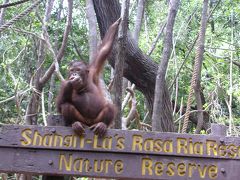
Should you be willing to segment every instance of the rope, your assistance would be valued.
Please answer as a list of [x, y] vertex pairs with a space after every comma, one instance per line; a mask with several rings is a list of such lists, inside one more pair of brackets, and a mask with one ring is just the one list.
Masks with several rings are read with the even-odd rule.
[[[193, 73], [191, 81], [190, 90], [188, 98], [186, 112], [184, 117], [184, 121], [182, 129], [182, 133], [186, 133], [189, 121], [190, 111], [191, 109], [191, 105], [193, 97], [194, 89], [196, 86], [197, 80], [198, 68], [200, 64], [199, 57], [201, 56], [200, 51], [201, 46], [200, 42], [202, 38], [205, 35], [200, 31], [197, 42], [196, 55], [194, 65]], [[202, 24], [200, 28], [201, 30], [202, 28]]]
[[0, 32], [4, 31], [5, 30], [9, 27], [11, 26], [16, 22], [23, 17], [28, 14], [41, 3], [39, 2], [42, 2], [42, 0], [39, 0], [37, 1], [31, 6], [23, 12], [12, 19], [11, 20], [0, 27]]
[[[194, 88], [196, 85], [197, 69], [199, 65], [198, 56], [199, 58], [199, 53], [197, 50], [195, 60], [193, 73], [191, 81], [190, 90], [188, 98], [186, 112], [184, 116], [184, 121], [182, 129], [182, 133], [186, 133], [187, 127], [188, 127], [190, 112], [191, 108], [191, 104], [194, 90]], [[198, 39], [200, 39], [199, 37]]]
[[[198, 60], [200, 55], [199, 53], [200, 45], [199, 41], [201, 41], [200, 39], [205, 36], [205, 33], [204, 33], [200, 31], [197, 42], [197, 47], [195, 60], [194, 64], [194, 68], [192, 77], [191, 81], [190, 90], [187, 103], [186, 114], [185, 112], [184, 117], [185, 115], [182, 129], [182, 133], [186, 133], [189, 121], [189, 117], [191, 112], [190, 113], [191, 108], [192, 96], [193, 96], [194, 88], [196, 87], [197, 79], [197, 73], [199, 64], [199, 60]], [[218, 1], [218, 2], [212, 10], [207, 18], [207, 22], [208, 21], [212, 14], [215, 10], [218, 5], [220, 4], [221, 0]], [[202, 28], [201, 26], [200, 29]]]
[[0, 5], [0, 9], [8, 7], [13, 6], [24, 3], [30, 1], [28, 0], [21, 0], [16, 2], [3, 4]]
[[[201, 48], [204, 48], [204, 44], [206, 28], [207, 23], [208, 19], [207, 15], [208, 5], [208, 0], [204, 0], [203, 5], [202, 13], [201, 24], [199, 32], [199, 34], [197, 42], [196, 55], [194, 65], [193, 74], [192, 76], [190, 90], [188, 98], [186, 111], [183, 124], [182, 133], [186, 133], [186, 132], [188, 125], [190, 113], [191, 104], [192, 102], [194, 88], [196, 90], [197, 85], [197, 81], [199, 80], [201, 72], [201, 65], [202, 65], [204, 49]], [[197, 126], [199, 126], [199, 122], [198, 121]]]

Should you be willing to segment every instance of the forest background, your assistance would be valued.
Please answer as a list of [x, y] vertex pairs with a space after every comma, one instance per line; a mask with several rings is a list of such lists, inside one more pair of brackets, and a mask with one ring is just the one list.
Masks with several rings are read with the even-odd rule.
[[[128, 8], [129, 12], [128, 28], [129, 32], [126, 39], [125, 54], [124, 77], [122, 87], [117, 87], [113, 80], [116, 75], [114, 71], [114, 66], [117, 56], [118, 47], [114, 47], [113, 52], [104, 68], [102, 85], [108, 98], [114, 97], [116, 89], [122, 89], [121, 103], [119, 109], [122, 109], [116, 128], [131, 129], [184, 132], [195, 133], [209, 133], [210, 123], [217, 123], [229, 125], [229, 135], [238, 135], [240, 122], [240, 84], [239, 80], [240, 70], [240, 7], [238, 0], [170, 0], [131, 0]], [[30, 7], [35, 1], [31, 1], [11, 7], [0, 9], [0, 124], [30, 124], [47, 125], [47, 115], [56, 114], [55, 99], [60, 86], [60, 74], [66, 77], [68, 63], [74, 59], [83, 59], [87, 62], [91, 59], [107, 29], [120, 15], [121, 2], [105, 0], [100, 1], [96, 0], [44, 0], [27, 15], [22, 17], [5, 29], [1, 29], [3, 25]], [[9, 0], [0, 0], [0, 4], [9, 3]], [[157, 75], [158, 77], [157, 85], [155, 89]], [[184, 124], [188, 125], [184, 131]]]

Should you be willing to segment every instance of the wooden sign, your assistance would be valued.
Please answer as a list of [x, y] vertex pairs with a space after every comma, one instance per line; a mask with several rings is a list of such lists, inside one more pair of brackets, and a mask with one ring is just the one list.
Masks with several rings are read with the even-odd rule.
[[70, 127], [48, 127], [26, 126], [2, 126], [0, 129], [0, 172], [16, 172], [37, 174], [66, 175], [97, 177], [132, 179], [212, 179], [238, 179], [240, 166], [240, 138], [219, 136], [182, 134], [116, 130], [109, 130], [104, 138], [100, 138], [87, 129], [85, 134], [82, 136], [75, 135]]

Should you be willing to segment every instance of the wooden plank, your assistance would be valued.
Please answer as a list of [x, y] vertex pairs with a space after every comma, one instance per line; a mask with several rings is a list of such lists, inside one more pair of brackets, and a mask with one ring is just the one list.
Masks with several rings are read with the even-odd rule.
[[226, 136], [227, 132], [227, 126], [220, 124], [212, 123], [211, 126], [211, 134], [215, 135]]
[[210, 158], [225, 159], [240, 159], [240, 138], [210, 135], [195, 135], [187, 134], [165, 133], [134, 131], [116, 130], [109, 129], [105, 137], [103, 138], [99, 138], [92, 133], [89, 129], [86, 129], [85, 135], [80, 137], [73, 133], [72, 129], [69, 127], [48, 127], [26, 126], [14, 126], [4, 126], [0, 127], [0, 147], [20, 147], [25, 148], [48, 149], [58, 149], [72, 151], [80, 151], [103, 152], [121, 153], [140, 154], [173, 156]]
[[59, 150], [30, 149], [20, 148], [1, 148], [0, 155], [1, 159], [0, 164], [0, 172], [12, 172], [37, 174], [60, 175], [69, 175], [89, 177], [121, 178], [126, 179], [174, 179], [178, 180], [189, 179], [199, 180], [202, 179], [238, 179], [240, 164], [238, 160], [226, 160], [197, 158], [181, 157], [175, 157], [171, 156], [131, 154], [131, 155], [123, 153], [119, 154], [97, 152], [97, 153]]
[[49, 175], [53, 176], [70, 175], [79, 176], [130, 179], [192, 179], [196, 180], [201, 179], [238, 179], [240, 164], [240, 139], [234, 137], [197, 135], [168, 133], [114, 130], [109, 130], [105, 137], [99, 138], [87, 128], [85, 135], [79, 136], [75, 135], [70, 127], [48, 127], [26, 126], [0, 126], [0, 172], [13, 172]]
[[[48, 115], [47, 118], [47, 126], [65, 126], [65, 122], [63, 116], [59, 115]], [[42, 175], [42, 180], [68, 180], [70, 179], [66, 176], [54, 176], [44, 175], [43, 177]]]

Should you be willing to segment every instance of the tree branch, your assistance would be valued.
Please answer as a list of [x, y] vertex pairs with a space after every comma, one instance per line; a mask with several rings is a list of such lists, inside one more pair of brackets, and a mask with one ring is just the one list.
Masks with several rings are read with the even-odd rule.
[[52, 74], [53, 74], [55, 70], [58, 72], [59, 72], [59, 67], [58, 63], [60, 62], [63, 57], [64, 53], [67, 43], [68, 38], [72, 25], [72, 16], [73, 4], [73, 0], [68, 0], [68, 15], [65, 29], [62, 43], [61, 48], [60, 48], [56, 57], [56, 58], [49, 68], [40, 80], [41, 84], [45, 84], [50, 78]]

